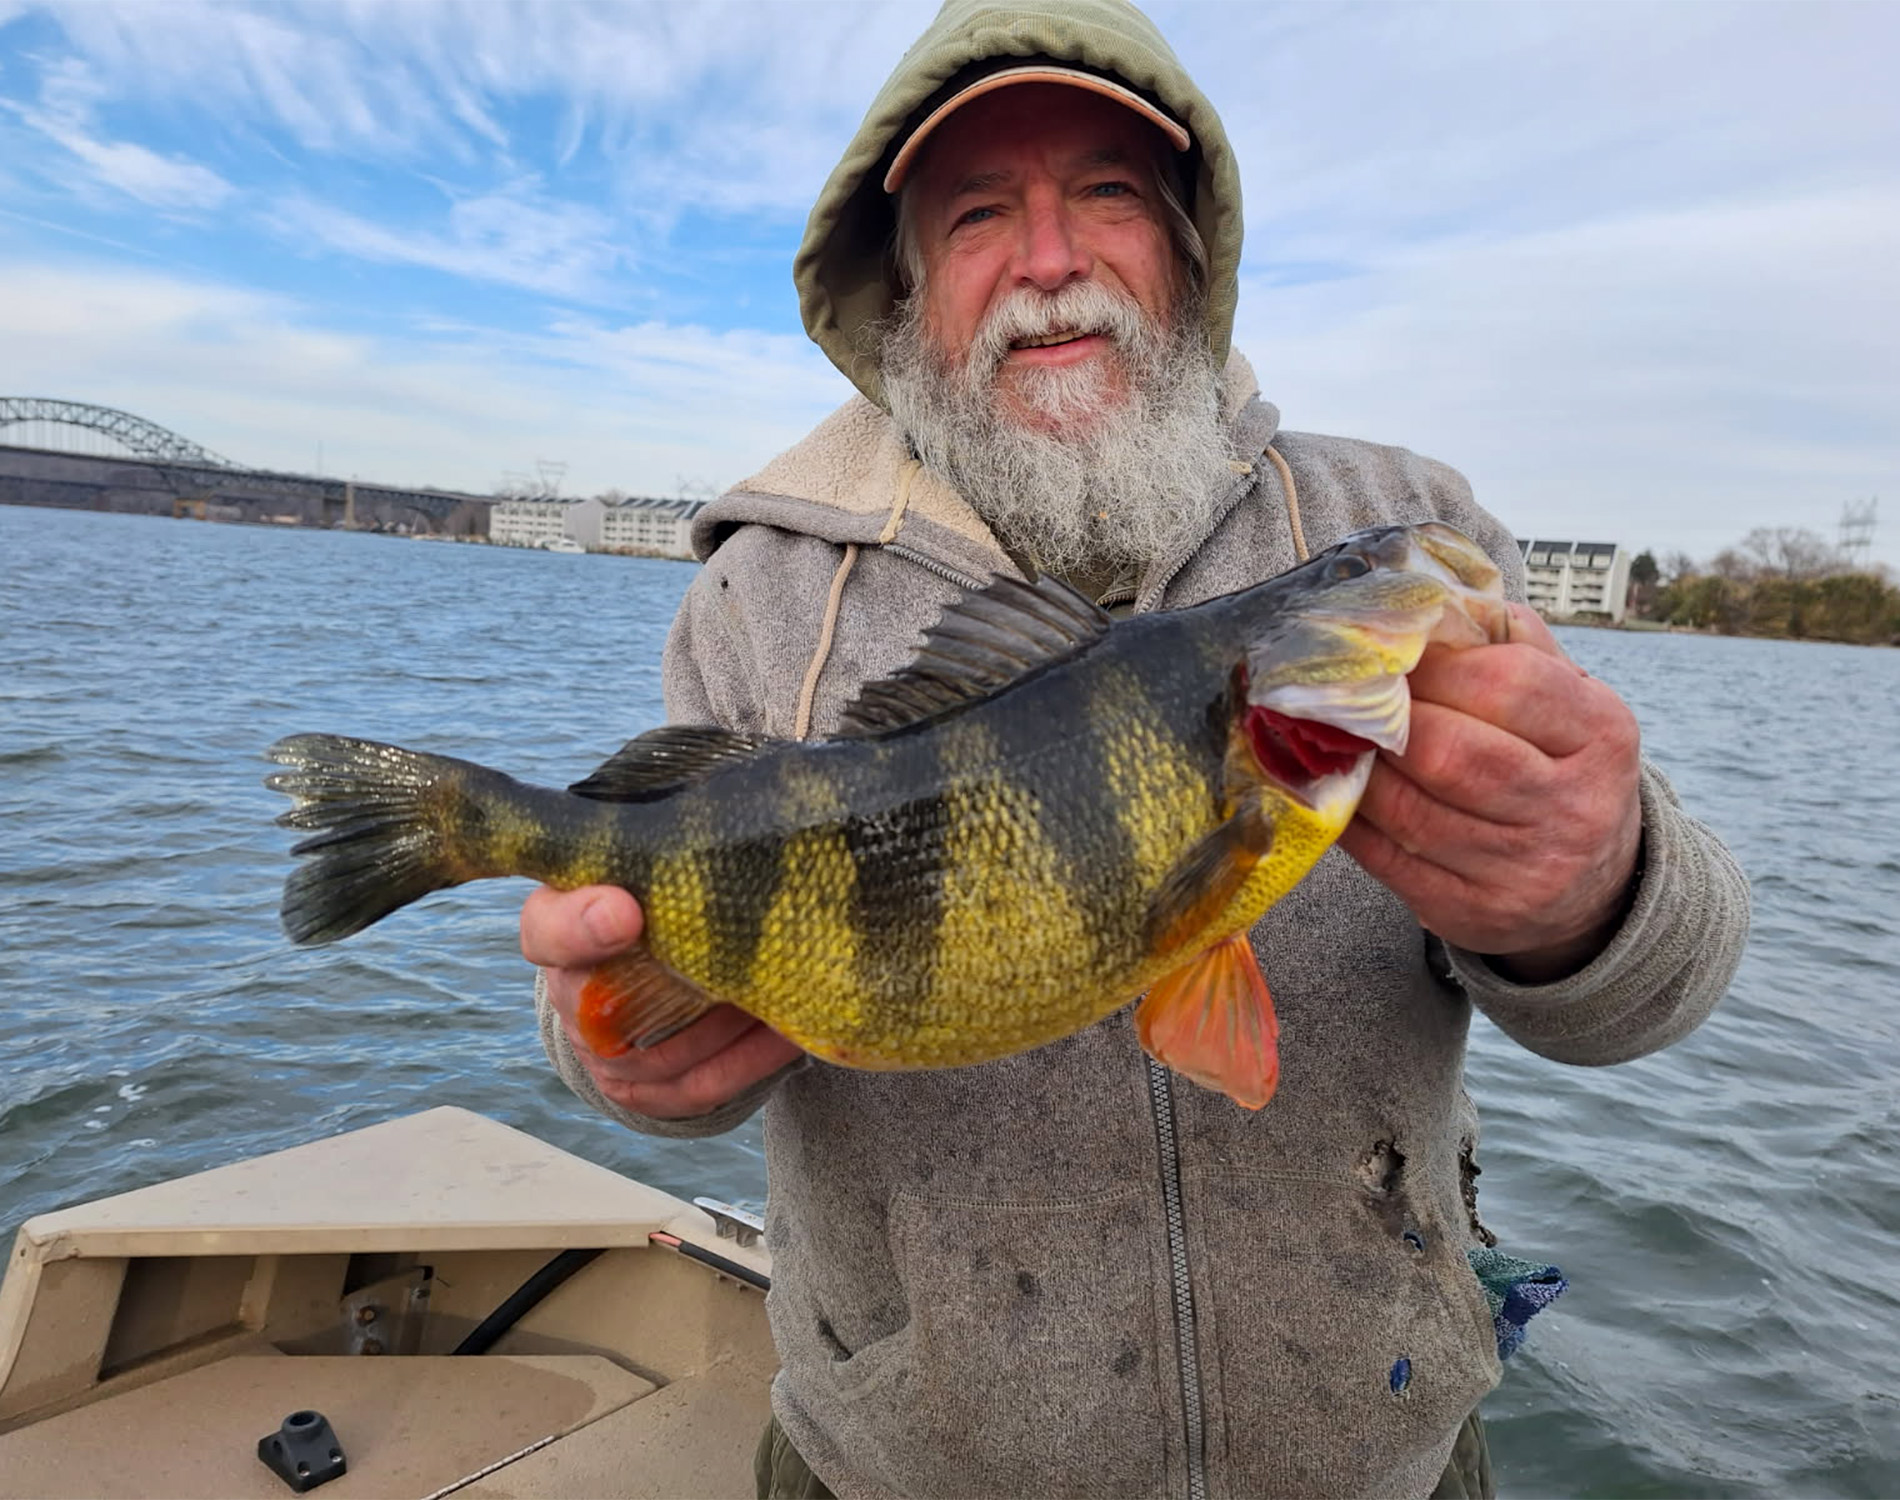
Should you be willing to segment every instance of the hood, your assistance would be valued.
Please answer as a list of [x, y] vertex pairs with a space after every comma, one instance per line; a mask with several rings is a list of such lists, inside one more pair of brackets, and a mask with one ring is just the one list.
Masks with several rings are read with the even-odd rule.
[[947, 85], [972, 64], [999, 57], [1048, 58], [1111, 74], [1159, 104], [1191, 132], [1188, 210], [1208, 249], [1209, 269], [1205, 323], [1214, 358], [1224, 362], [1230, 345], [1242, 234], [1241, 194], [1237, 168], [1219, 117], [1149, 19], [1123, 0], [1056, 0], [1008, 5], [989, 0], [947, 0], [930, 27], [909, 49], [874, 101], [816, 202], [793, 267], [806, 332], [864, 395], [881, 408], [886, 405], [867, 330], [892, 312], [899, 289], [889, 249], [895, 225], [892, 202], [882, 187], [885, 169], [911, 128], [952, 91]]

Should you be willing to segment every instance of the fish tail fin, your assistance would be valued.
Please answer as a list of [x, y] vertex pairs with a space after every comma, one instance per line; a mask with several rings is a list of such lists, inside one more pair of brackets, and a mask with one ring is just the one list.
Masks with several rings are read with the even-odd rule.
[[280, 915], [287, 934], [295, 944], [321, 944], [348, 937], [430, 892], [505, 871], [484, 860], [479, 834], [484, 802], [493, 802], [495, 785], [515, 785], [506, 778], [471, 763], [374, 742], [320, 734], [300, 734], [275, 742], [265, 754], [288, 769], [270, 774], [264, 785], [291, 797], [295, 805], [276, 819], [280, 826], [312, 833], [290, 852], [305, 861], [286, 880]]
[[1277, 1022], [1267, 986], [1245, 932], [1232, 935], [1152, 986], [1136, 1011], [1135, 1021], [1141, 1045], [1154, 1058], [1196, 1083], [1227, 1095], [1245, 1108], [1257, 1110], [1270, 1101], [1278, 1082]]

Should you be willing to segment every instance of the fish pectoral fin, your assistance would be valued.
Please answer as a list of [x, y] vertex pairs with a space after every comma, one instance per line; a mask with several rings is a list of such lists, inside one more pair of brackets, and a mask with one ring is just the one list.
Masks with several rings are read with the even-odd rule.
[[710, 725], [671, 725], [658, 727], [628, 742], [589, 776], [569, 786], [568, 791], [593, 800], [627, 802], [651, 800], [731, 766], [751, 760], [771, 742], [767, 737], [737, 732]]
[[1149, 990], [1134, 1015], [1141, 1046], [1155, 1059], [1199, 1085], [1223, 1093], [1247, 1109], [1258, 1110], [1270, 1100], [1278, 1083], [1277, 1023], [1267, 985], [1245, 933], [1234, 934], [1201, 954], [1194, 962], [1162, 979]]
[[1232, 814], [1185, 853], [1163, 881], [1151, 901], [1147, 918], [1148, 951], [1156, 956], [1167, 956], [1194, 942], [1221, 913], [1272, 846], [1275, 831], [1256, 794], [1241, 796]]
[[718, 1002], [660, 962], [643, 946], [594, 968], [583, 983], [575, 1026], [590, 1050], [603, 1059], [655, 1046], [710, 1011]]

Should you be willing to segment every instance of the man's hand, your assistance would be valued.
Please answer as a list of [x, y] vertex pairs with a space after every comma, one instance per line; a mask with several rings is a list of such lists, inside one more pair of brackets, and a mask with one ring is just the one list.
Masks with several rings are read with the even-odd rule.
[[651, 1048], [632, 1050], [615, 1058], [600, 1058], [580, 1038], [574, 1022], [582, 983], [593, 966], [634, 948], [643, 929], [643, 915], [634, 897], [619, 887], [597, 886], [562, 893], [543, 886], [526, 900], [520, 924], [523, 956], [546, 971], [548, 995], [563, 1023], [574, 1052], [608, 1101], [634, 1113], [660, 1119], [683, 1119], [708, 1113], [801, 1055], [799, 1048], [752, 1017], [730, 1005], [720, 1005], [689, 1026]]
[[1612, 937], [1623, 915], [1641, 838], [1638, 726], [1622, 699], [1569, 660], [1533, 610], [1513, 604], [1510, 643], [1459, 650], [1431, 647], [1410, 678], [1413, 705], [1409, 746], [1403, 757], [1380, 752], [1358, 814], [1339, 842], [1370, 873], [1401, 897], [1425, 927], [1457, 946], [1486, 955], [1504, 976], [1526, 983], [1551, 981], [1585, 966]]

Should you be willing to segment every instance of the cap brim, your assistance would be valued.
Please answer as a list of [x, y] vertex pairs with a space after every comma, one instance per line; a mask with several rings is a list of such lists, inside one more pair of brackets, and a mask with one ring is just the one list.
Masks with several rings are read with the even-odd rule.
[[931, 133], [955, 111], [980, 96], [1020, 83], [1052, 83], [1081, 88], [1123, 105], [1159, 129], [1180, 152], [1189, 149], [1192, 137], [1186, 128], [1141, 95], [1114, 80], [1090, 72], [1048, 64], [1034, 64], [1003, 69], [987, 75], [947, 99], [919, 124], [896, 154], [882, 184], [886, 193], [894, 193], [901, 187], [918, 152]]

